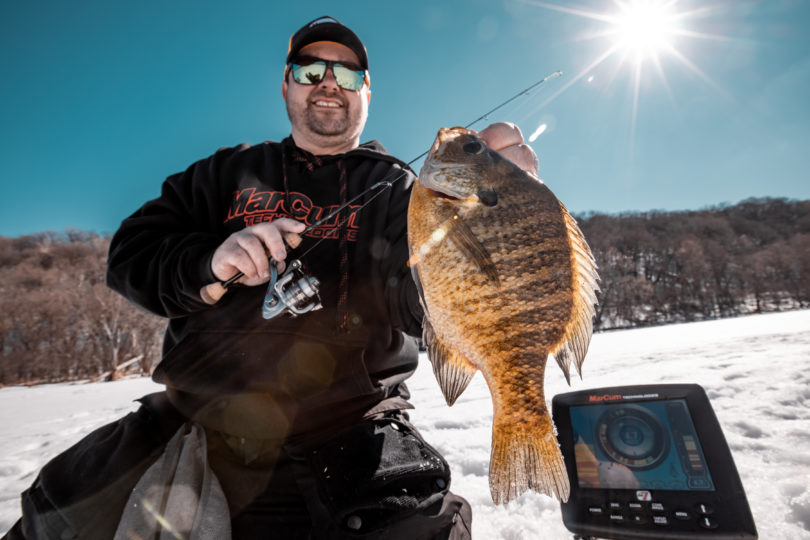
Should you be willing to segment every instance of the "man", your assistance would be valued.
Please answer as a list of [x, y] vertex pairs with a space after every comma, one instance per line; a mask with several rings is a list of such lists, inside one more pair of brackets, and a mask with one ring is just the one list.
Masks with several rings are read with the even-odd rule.
[[[173, 533], [200, 538], [469, 538], [471, 512], [467, 502], [449, 492], [449, 467], [407, 421], [408, 391], [404, 383], [416, 368], [417, 350], [412, 336], [419, 336], [422, 313], [407, 264], [406, 213], [413, 173], [376, 142], [358, 143], [367, 118], [370, 93], [367, 51], [354, 33], [331, 17], [320, 17], [302, 28], [291, 37], [282, 89], [293, 133], [282, 142], [223, 149], [165, 181], [161, 195], [124, 220], [110, 245], [108, 285], [139, 305], [169, 319], [163, 358], [153, 376], [167, 391], [143, 397], [141, 410], [96, 431], [45, 466], [33, 486], [23, 496], [23, 518], [9, 534], [10, 538], [130, 538]], [[320, 307], [295, 317], [284, 313], [265, 319], [260, 315], [273, 264], [280, 273], [294, 256], [302, 263], [295, 278], [311, 275], [319, 279], [319, 294], [302, 303]], [[536, 157], [514, 126], [499, 123], [480, 132], [485, 142], [528, 170], [536, 171]], [[208, 293], [212, 285], [241, 275], [224, 295]], [[295, 250], [284, 242], [300, 233], [304, 235]], [[389, 189], [371, 188], [382, 180], [393, 183]], [[322, 220], [344, 205], [332, 219]]]

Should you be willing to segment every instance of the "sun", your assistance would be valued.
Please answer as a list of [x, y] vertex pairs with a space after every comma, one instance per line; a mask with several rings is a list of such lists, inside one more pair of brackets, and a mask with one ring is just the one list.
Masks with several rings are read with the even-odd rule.
[[674, 8], [675, 2], [656, 2], [652, 0], [632, 0], [618, 4], [619, 10], [615, 15], [609, 16], [608, 20], [612, 27], [608, 32], [613, 33], [615, 46], [620, 50], [632, 56], [637, 64], [649, 60], [656, 61], [662, 52], [673, 50], [676, 36], [683, 31], [679, 24], [680, 18]]
[[[593, 31], [574, 40], [596, 40], [602, 48], [593, 59], [552, 95], [542, 102], [537, 108], [544, 107], [583, 77], [590, 84], [594, 79], [597, 68], [611, 58], [615, 60], [613, 75], [609, 77], [607, 85], [626, 66], [630, 67], [632, 95], [631, 138], [634, 135], [642, 83], [647, 68], [651, 67], [656, 72], [668, 94], [672, 95], [666, 75], [669, 60], [674, 60], [702, 79], [720, 93], [725, 94], [705, 73], [679, 50], [682, 41], [689, 39], [714, 40], [727, 40], [724, 36], [702, 33], [694, 27], [699, 19], [710, 17], [725, 0], [716, 0], [707, 4], [705, 0], [614, 0], [609, 3], [602, 0], [591, 0], [591, 4], [600, 9], [577, 7], [574, 3], [558, 4], [540, 0], [521, 0], [531, 5], [599, 22], [601, 29]], [[689, 8], [686, 4], [699, 5]]]

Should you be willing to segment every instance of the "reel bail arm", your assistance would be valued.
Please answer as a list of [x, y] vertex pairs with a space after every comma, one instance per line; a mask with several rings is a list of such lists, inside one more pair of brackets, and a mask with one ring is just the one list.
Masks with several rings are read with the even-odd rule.
[[270, 259], [271, 277], [262, 306], [262, 318], [270, 319], [287, 312], [294, 317], [322, 307], [319, 291], [320, 282], [316, 277], [305, 274], [301, 269], [302, 263], [297, 259], [291, 260], [284, 274], [279, 278], [275, 261]]

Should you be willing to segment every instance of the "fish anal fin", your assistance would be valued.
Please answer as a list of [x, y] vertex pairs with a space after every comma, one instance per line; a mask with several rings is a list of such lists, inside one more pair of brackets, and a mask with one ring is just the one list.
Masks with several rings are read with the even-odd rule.
[[425, 316], [423, 323], [423, 340], [427, 349], [428, 355], [433, 367], [433, 371], [442, 392], [448, 405], [452, 406], [456, 400], [463, 392], [469, 384], [477, 370], [465, 357], [448, 347], [438, 339], [432, 327]]
[[446, 222], [447, 229], [447, 236], [460, 251], [479, 268], [479, 270], [497, 285], [500, 284], [498, 273], [495, 265], [488, 250], [478, 239], [473, 232], [460, 216], [455, 215]]
[[557, 363], [563, 372], [567, 383], [570, 387], [570, 372], [571, 356], [567, 347], [562, 347], [553, 354]]
[[493, 425], [492, 452], [490, 462], [489, 481], [492, 499], [496, 505], [514, 500], [526, 490], [530, 490], [556, 497], [563, 502], [567, 502], [570, 492], [569, 478], [549, 414], [536, 418], [540, 425], [522, 424], [518, 425], [510, 424], [496, 414]]

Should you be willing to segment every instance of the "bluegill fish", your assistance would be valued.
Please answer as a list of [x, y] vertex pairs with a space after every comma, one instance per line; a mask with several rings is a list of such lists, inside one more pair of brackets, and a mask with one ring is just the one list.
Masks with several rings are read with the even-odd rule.
[[408, 215], [408, 238], [411, 265], [425, 311], [424, 338], [433, 369], [448, 404], [452, 405], [480, 369], [491, 392], [494, 415], [489, 480], [493, 502], [507, 502], [529, 489], [568, 500], [569, 481], [544, 396], [544, 373], [548, 357], [552, 354], [568, 379], [572, 362], [579, 373], [591, 338], [598, 277], [593, 256], [578, 226], [564, 206], [541, 181], [485, 146], [473, 132], [460, 127], [440, 130], [412, 191]]

